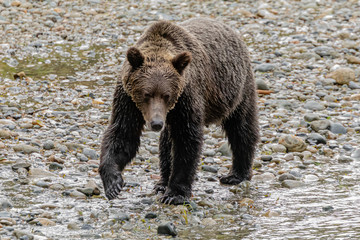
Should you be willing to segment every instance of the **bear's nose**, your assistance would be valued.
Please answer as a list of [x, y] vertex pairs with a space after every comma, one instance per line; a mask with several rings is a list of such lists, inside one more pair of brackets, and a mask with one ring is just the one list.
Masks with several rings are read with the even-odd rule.
[[162, 120], [154, 120], [150, 122], [151, 129], [154, 131], [160, 131], [163, 127], [164, 124]]

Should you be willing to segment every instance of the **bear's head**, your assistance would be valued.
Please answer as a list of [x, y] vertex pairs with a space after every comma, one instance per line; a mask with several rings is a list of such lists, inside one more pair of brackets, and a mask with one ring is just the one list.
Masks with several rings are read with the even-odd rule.
[[163, 129], [167, 113], [174, 107], [184, 88], [186, 81], [183, 75], [185, 69], [191, 61], [191, 53], [187, 52], [182, 52], [175, 56], [173, 56], [167, 53], [162, 54], [160, 53], [142, 53], [139, 49], [132, 47], [127, 52], [128, 68], [124, 77], [123, 82], [126, 90], [141, 112], [149, 128], [154, 131], [160, 131]]

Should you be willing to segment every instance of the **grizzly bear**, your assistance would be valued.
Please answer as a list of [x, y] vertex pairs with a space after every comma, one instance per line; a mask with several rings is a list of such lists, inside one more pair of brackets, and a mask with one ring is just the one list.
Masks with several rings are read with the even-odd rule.
[[189, 201], [196, 171], [201, 154], [203, 137], [203, 125], [221, 124], [227, 136], [233, 155], [232, 159], [233, 163], [229, 174], [220, 178], [220, 183], [233, 185], [238, 184], [244, 180], [250, 180], [252, 176], [252, 163], [259, 134], [256, 103], [257, 95], [248, 51], [239, 34], [223, 23], [208, 19], [198, 18], [186, 21], [178, 25], [168, 21], [158, 21], [149, 27], [134, 46], [128, 49], [126, 56], [114, 94], [111, 119], [102, 141], [99, 172], [103, 182], [106, 197], [110, 200], [116, 198], [124, 186], [124, 181], [121, 174], [124, 168], [135, 156], [140, 144], [140, 137], [145, 123], [152, 131], [161, 131], [159, 148], [161, 179], [155, 186], [155, 191], [164, 193], [159, 201], [168, 204], [182, 204]]

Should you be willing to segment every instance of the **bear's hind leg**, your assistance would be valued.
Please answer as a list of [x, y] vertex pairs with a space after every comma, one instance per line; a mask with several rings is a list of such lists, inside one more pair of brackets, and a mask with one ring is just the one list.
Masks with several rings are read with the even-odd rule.
[[161, 134], [160, 139], [160, 146], [159, 144], [160, 152], [160, 164], [161, 178], [159, 182], [155, 185], [154, 189], [156, 193], [160, 192], [164, 193], [168, 184], [170, 173], [171, 175], [171, 161], [172, 163], [171, 157], [172, 139], [171, 141], [170, 133], [168, 127], [165, 127]]
[[223, 127], [226, 133], [233, 155], [233, 163], [232, 168], [227, 176], [223, 176], [219, 181], [224, 184], [235, 185], [240, 183], [245, 180], [250, 180], [252, 176], [252, 164], [255, 153], [256, 145], [259, 138], [259, 132], [257, 116], [257, 110], [256, 101], [248, 101], [248, 103], [239, 105], [235, 111], [226, 119], [223, 122]]

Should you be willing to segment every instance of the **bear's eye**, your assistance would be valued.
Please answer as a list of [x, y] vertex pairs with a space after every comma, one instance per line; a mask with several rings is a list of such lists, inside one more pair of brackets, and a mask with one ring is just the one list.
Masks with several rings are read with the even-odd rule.
[[168, 101], [170, 97], [169, 94], [165, 94], [164, 93], [163, 98], [166, 103]]
[[148, 93], [144, 93], [144, 100], [147, 101], [152, 97], [152, 95]]

